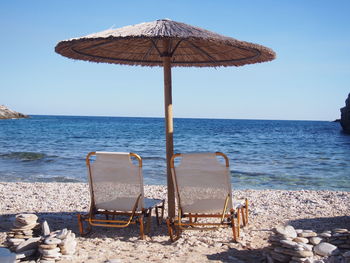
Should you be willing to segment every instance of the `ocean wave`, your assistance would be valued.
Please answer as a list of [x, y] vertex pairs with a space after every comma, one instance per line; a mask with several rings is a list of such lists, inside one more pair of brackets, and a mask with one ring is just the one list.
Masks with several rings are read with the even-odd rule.
[[164, 157], [159, 157], [153, 156], [155, 157], [142, 157], [143, 160], [160, 160], [164, 161], [167, 159]]
[[240, 177], [251, 176], [268, 176], [268, 174], [259, 172], [251, 172], [235, 171], [231, 171], [231, 177], [235, 177], [236, 176]]
[[47, 155], [42, 153], [30, 152], [13, 152], [9, 153], [6, 153], [0, 154], [0, 158], [5, 159], [12, 159], [24, 161], [32, 161], [41, 160], [47, 157], [50, 157]]
[[65, 176], [44, 174], [23, 174], [19, 175], [18, 173], [14, 172], [1, 172], [0, 170], [0, 182], [71, 182], [75, 183], [80, 182], [85, 182], [87, 181], [82, 178], [74, 178]]
[[244, 189], [248, 186], [252, 188], [261, 189], [281, 189], [296, 190], [300, 189], [317, 190], [324, 190], [328, 189], [335, 190], [344, 190], [349, 189], [350, 185], [345, 179], [343, 183], [341, 183], [341, 180], [334, 180], [331, 184], [328, 179], [329, 178], [306, 176], [307, 175], [290, 176], [286, 174], [275, 174], [261, 173], [251, 172], [231, 171], [232, 182], [237, 188]]
[[69, 138], [76, 139], [90, 139], [94, 137], [90, 136], [85, 136], [82, 135], [78, 136], [72, 136]]

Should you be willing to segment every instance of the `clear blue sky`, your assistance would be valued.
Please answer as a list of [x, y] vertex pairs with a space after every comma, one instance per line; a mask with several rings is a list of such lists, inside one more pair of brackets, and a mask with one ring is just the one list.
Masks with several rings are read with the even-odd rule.
[[350, 89], [350, 1], [297, 0], [293, 1], [211, 1], [207, 0], [195, 1], [105, 1], [70, 0], [66, 1], [0, 1], [0, 103], [20, 112], [32, 114], [128, 116], [162, 117], [164, 113], [163, 98], [163, 74], [161, 68], [137, 67], [92, 63], [68, 59], [55, 53], [54, 48], [59, 41], [100, 31], [110, 28], [167, 18], [197, 26], [242, 40], [264, 45], [273, 49], [277, 54], [277, 59], [271, 62], [240, 67], [216, 68], [173, 68], [173, 100], [175, 117], [192, 117], [260, 119], [333, 120], [340, 117], [339, 108], [343, 106]]

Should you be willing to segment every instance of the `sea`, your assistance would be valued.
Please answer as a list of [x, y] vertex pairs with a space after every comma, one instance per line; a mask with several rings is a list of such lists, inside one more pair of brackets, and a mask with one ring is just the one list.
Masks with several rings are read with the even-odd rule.
[[[233, 188], [240, 189], [336, 190], [350, 191], [350, 136], [342, 132], [339, 123], [323, 121], [243, 120], [233, 119], [203, 119], [175, 118], [174, 123], [174, 152], [184, 153], [189, 152], [223, 152], [229, 157], [232, 183]], [[165, 135], [164, 118], [60, 116], [47, 116], [37, 115], [27, 119], [18, 119], [0, 120], [0, 182], [87, 182], [86, 155], [92, 151], [136, 152], [143, 158], [143, 172], [145, 184], [166, 185]]]

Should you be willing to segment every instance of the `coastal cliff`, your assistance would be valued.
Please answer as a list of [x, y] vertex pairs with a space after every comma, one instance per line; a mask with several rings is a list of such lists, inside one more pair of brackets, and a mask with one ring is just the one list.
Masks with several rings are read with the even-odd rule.
[[341, 116], [340, 123], [344, 131], [345, 132], [350, 134], [350, 92], [348, 96], [348, 97], [345, 102], [346, 106], [340, 109], [341, 113]]
[[21, 118], [29, 118], [29, 116], [12, 110], [5, 106], [4, 105], [0, 105], [0, 119], [4, 119]]

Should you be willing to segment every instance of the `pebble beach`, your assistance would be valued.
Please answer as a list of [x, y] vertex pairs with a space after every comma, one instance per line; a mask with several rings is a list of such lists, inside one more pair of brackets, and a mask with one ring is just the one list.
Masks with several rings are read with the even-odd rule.
[[[234, 196], [238, 198], [246, 197], [250, 200], [249, 217], [249, 223], [241, 232], [241, 237], [237, 243], [232, 242], [231, 229], [222, 229], [215, 231], [185, 231], [180, 239], [172, 244], [169, 240], [165, 223], [158, 227], [154, 218], [151, 232], [144, 241], [139, 239], [139, 230], [137, 226], [133, 226], [123, 229], [101, 228], [94, 228], [89, 235], [82, 237], [78, 234], [77, 221], [77, 213], [87, 211], [89, 207], [89, 191], [87, 183], [9, 183], [1, 182], [0, 187], [0, 243], [4, 244], [6, 237], [6, 233], [10, 230], [16, 214], [23, 213], [35, 213], [41, 221], [46, 220], [49, 224], [52, 230], [67, 228], [71, 229], [77, 236], [77, 246], [75, 255], [69, 260], [61, 260], [60, 262], [180, 262], [264, 262], [269, 244], [268, 240], [276, 226], [282, 224], [288, 224], [301, 229], [310, 229], [316, 232], [320, 232], [338, 228], [350, 228], [350, 192], [334, 191], [315, 191], [259, 190], [245, 190], [233, 191]], [[145, 197], [166, 199], [166, 186], [145, 185]]]

